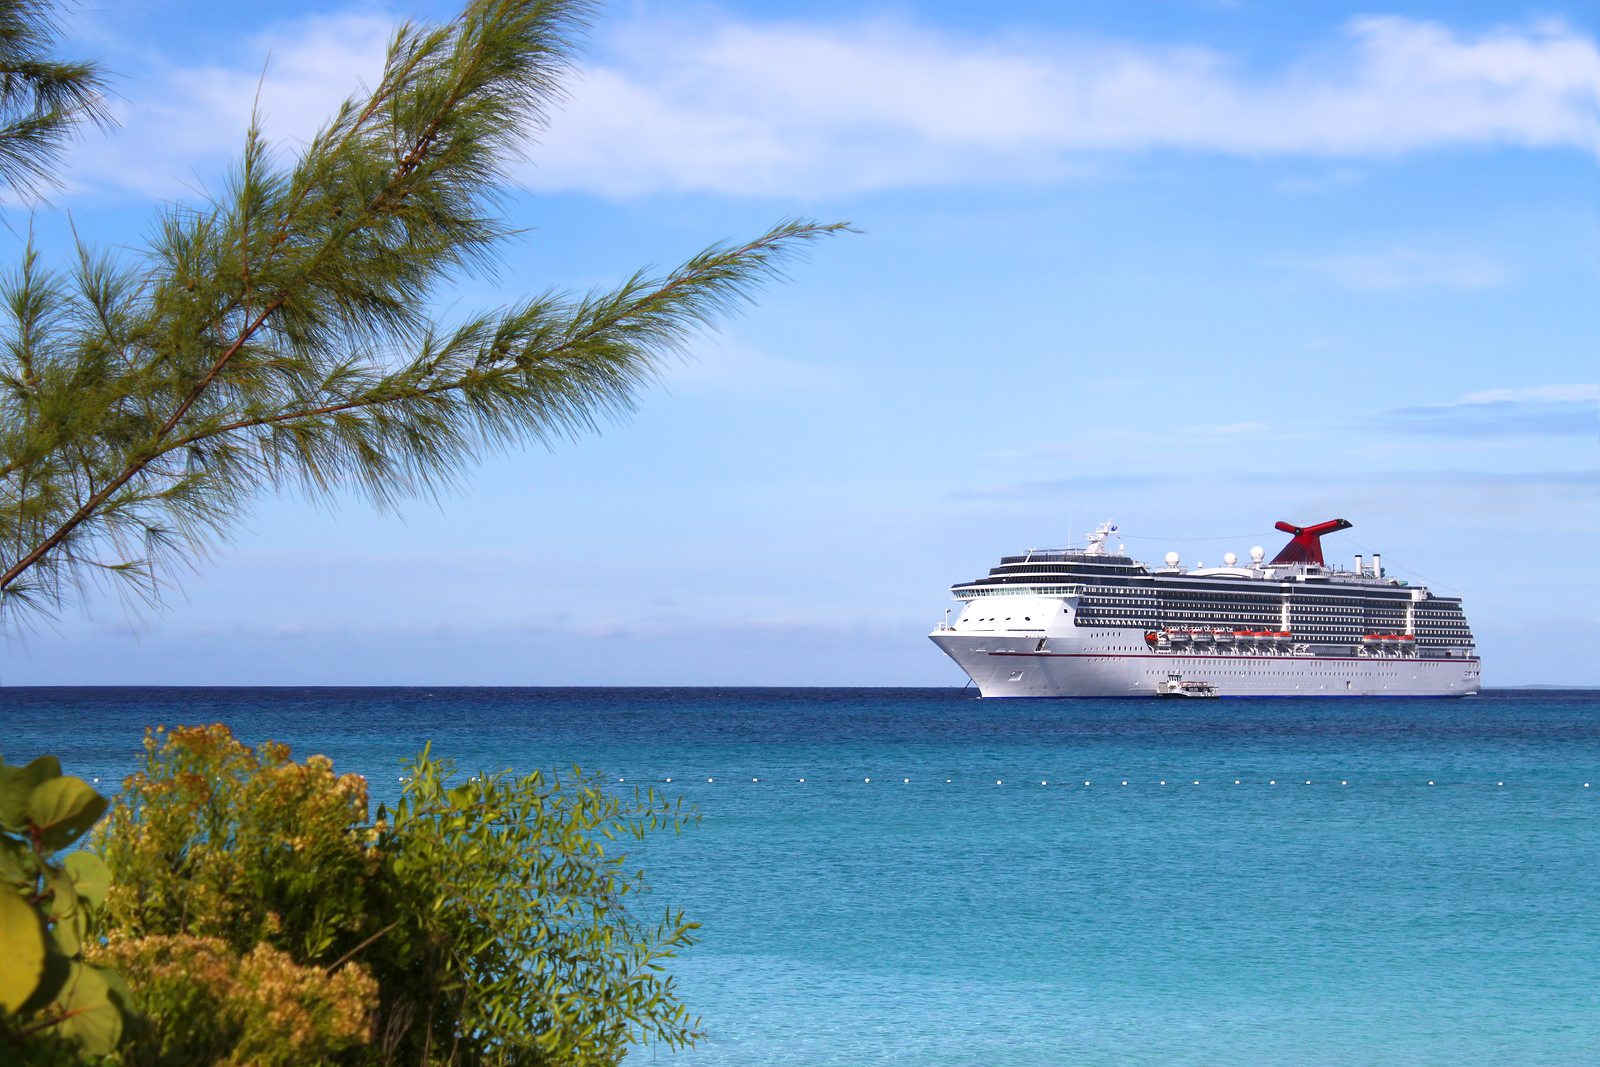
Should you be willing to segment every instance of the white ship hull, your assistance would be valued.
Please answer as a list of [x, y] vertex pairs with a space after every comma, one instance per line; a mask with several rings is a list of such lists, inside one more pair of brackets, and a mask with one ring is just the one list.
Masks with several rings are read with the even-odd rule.
[[1308, 527], [1276, 523], [1295, 538], [1269, 563], [1261, 546], [1250, 549], [1250, 564], [1241, 567], [1235, 554], [1225, 554], [1223, 567], [1181, 569], [1177, 552], [1168, 553], [1165, 567], [1153, 568], [1107, 546], [1114, 524], [1101, 524], [1084, 550], [1030, 550], [1024, 555], [1005, 556], [985, 577], [952, 586], [952, 596], [964, 606], [954, 621], [936, 629], [928, 636], [969, 675], [983, 697], [1035, 698], [1172, 696], [1271, 697], [1460, 697], [1479, 692], [1481, 665], [1458, 597], [1442, 597], [1387, 574], [1377, 553], [1369, 566], [1359, 555], [1352, 570], [1325, 565], [1320, 537], [1353, 525], [1340, 518]]
[[1147, 649], [1144, 630], [1100, 631], [1090, 637], [1053, 637], [1023, 636], [938, 629], [928, 636], [970, 676], [983, 697], [1040, 698], [1105, 697], [1155, 697], [1157, 685], [1173, 675], [1214, 685], [1222, 697], [1462, 697], [1480, 691], [1480, 665], [1477, 657], [1438, 659], [1397, 656], [1316, 656], [1304, 654], [1259, 654], [1218, 650], [1158, 652]]

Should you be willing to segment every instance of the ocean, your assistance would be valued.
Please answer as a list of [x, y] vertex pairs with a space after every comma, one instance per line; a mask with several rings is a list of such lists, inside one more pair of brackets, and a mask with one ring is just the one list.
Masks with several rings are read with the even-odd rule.
[[401, 760], [429, 741], [465, 771], [583, 766], [631, 787], [645, 783], [698, 805], [702, 822], [631, 851], [653, 884], [646, 917], [678, 906], [703, 924], [700, 942], [672, 968], [709, 1036], [690, 1052], [641, 1049], [629, 1061], [688, 1067], [916, 1064], [920, 1067], [1220, 1065], [1263, 1067], [1595, 1064], [1600, 1054], [1600, 691], [1493, 691], [1465, 700], [982, 701], [952, 689], [7, 688], [0, 691], [0, 754], [10, 763], [53, 751], [69, 773], [111, 784], [133, 769], [145, 725], [225, 721], [246, 742], [273, 738], [367, 776], [377, 800], [394, 794]]

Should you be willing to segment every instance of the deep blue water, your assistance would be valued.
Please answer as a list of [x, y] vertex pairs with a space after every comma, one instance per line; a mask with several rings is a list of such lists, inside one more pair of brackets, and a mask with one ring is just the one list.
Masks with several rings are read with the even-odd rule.
[[397, 762], [427, 741], [469, 770], [573, 765], [682, 794], [705, 815], [698, 826], [635, 851], [655, 886], [652, 907], [680, 906], [704, 923], [703, 940], [674, 969], [710, 1036], [696, 1051], [653, 1058], [682, 1067], [825, 1064], [1010, 1065], [1577, 1065], [1600, 1059], [1600, 691], [1495, 692], [1460, 701], [978, 701], [949, 690], [671, 689], [10, 689], [0, 690], [0, 751], [9, 763], [54, 751], [69, 772], [113, 782], [132, 768], [144, 725], [226, 721], [244, 740], [278, 739], [367, 775], [380, 799], [397, 784]]

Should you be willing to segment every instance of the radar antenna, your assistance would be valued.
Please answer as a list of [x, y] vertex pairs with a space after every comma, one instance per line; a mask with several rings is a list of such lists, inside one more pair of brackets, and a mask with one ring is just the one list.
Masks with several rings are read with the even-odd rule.
[[1106, 543], [1110, 534], [1117, 532], [1118, 528], [1113, 522], [1107, 522], [1099, 525], [1093, 534], [1088, 535], [1088, 546], [1085, 550], [1085, 554], [1096, 555], [1108, 554]]

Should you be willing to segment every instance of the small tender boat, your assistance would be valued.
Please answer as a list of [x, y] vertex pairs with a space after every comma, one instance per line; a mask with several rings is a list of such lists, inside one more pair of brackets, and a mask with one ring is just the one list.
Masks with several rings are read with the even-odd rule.
[[1220, 696], [1217, 688], [1209, 683], [1197, 680], [1184, 680], [1180, 673], [1170, 673], [1164, 682], [1157, 683], [1155, 692], [1158, 697], [1169, 698], [1216, 698]]

